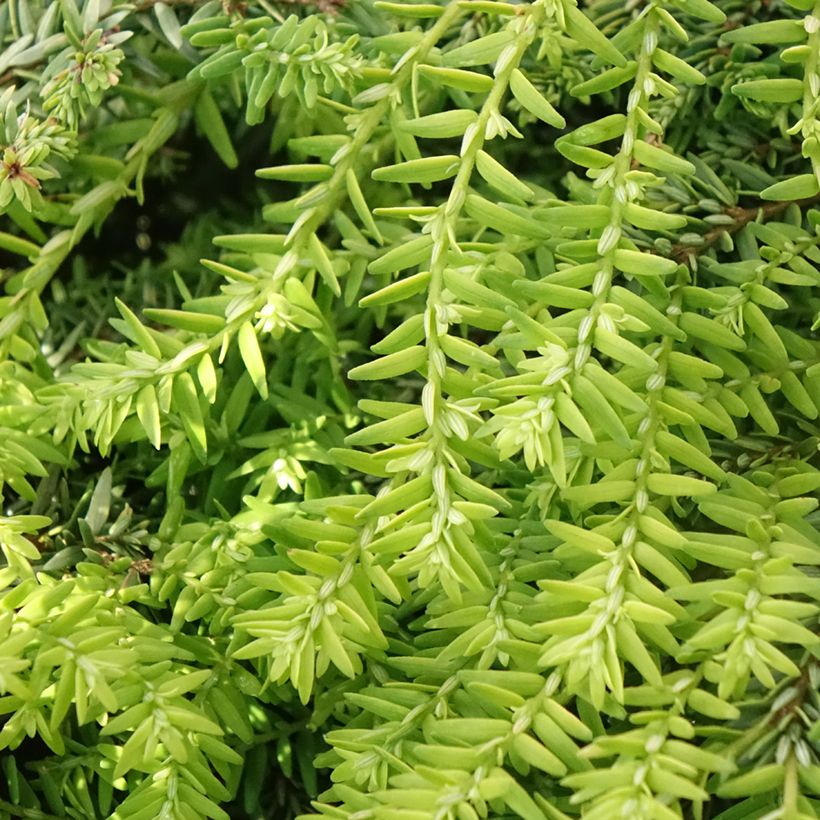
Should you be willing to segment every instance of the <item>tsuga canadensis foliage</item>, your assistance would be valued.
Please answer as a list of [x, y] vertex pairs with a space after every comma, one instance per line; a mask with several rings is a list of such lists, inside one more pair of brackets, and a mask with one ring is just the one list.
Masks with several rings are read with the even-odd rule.
[[2, 820], [318, 820], [809, 820], [820, 816], [820, 0], [3, 0], [0, 12], [0, 811]]

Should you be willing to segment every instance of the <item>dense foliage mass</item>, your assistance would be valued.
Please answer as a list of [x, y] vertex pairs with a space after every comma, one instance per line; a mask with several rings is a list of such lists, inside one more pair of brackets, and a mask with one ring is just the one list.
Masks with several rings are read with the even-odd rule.
[[820, 264], [820, 4], [814, 0], [476, 0], [275, 2], [271, 0], [8, 0], [0, 5], [0, 197], [3, 294], [0, 298], [0, 769], [0, 817], [138, 820], [318, 817], [364, 820], [476, 820], [482, 818], [625, 820], [805, 820], [820, 817], [820, 538], [817, 534]]

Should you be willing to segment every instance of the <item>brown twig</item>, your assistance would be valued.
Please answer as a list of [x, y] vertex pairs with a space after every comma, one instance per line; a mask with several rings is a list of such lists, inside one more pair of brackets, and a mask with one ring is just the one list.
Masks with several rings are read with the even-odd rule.
[[731, 206], [724, 209], [723, 213], [735, 220], [730, 224], [717, 226], [706, 233], [702, 236], [702, 243], [695, 245], [680, 243], [674, 246], [672, 250], [672, 255], [675, 260], [681, 263], [686, 263], [693, 257], [699, 256], [715, 245], [724, 233], [731, 236], [743, 229], [748, 224], [762, 215], [764, 222], [777, 216], [783, 212], [792, 204], [797, 204], [800, 208], [820, 203], [820, 194], [811, 197], [794, 201], [790, 200], [773, 202], [751, 208], [744, 208], [736, 206]]
[[808, 694], [809, 686], [811, 678], [811, 667], [815, 662], [810, 660], [801, 670], [799, 678], [795, 681], [793, 685], [795, 689], [794, 695], [784, 704], [772, 714], [769, 721], [770, 725], [776, 725], [780, 723], [784, 717], [790, 716], [797, 710], [801, 708]]

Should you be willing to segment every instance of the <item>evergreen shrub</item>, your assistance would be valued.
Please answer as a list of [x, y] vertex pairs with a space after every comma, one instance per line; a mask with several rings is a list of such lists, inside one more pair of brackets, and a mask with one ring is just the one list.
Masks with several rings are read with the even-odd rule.
[[818, 534], [820, 355], [820, 4], [815, 0], [246, 0], [5, 0], [0, 6], [0, 265], [0, 550], [0, 817], [147, 820], [335, 818], [350, 820], [676, 820], [804, 820], [820, 817], [820, 538]]

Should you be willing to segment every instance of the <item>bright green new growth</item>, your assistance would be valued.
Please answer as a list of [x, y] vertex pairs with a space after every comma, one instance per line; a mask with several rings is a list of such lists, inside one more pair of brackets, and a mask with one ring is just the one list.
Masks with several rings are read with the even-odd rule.
[[381, 2], [10, 0], [0, 6], [0, 202], [5, 293], [0, 299], [0, 550], [0, 816], [32, 818], [347, 818], [351, 820], [475, 820], [481, 818], [628, 820], [804, 820], [820, 816], [820, 538], [818, 531], [820, 372], [820, 4], [804, 0], [588, 0]]

